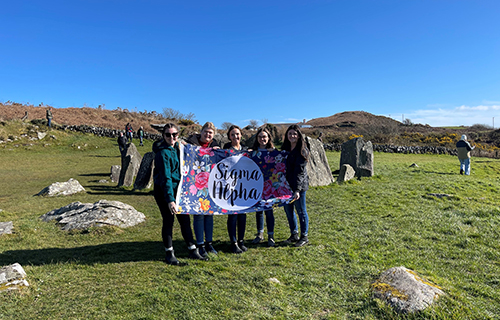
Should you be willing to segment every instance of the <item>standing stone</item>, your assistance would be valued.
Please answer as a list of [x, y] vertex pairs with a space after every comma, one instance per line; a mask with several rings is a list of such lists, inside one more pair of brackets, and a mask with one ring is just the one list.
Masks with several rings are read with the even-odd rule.
[[111, 171], [110, 176], [111, 182], [119, 182], [120, 174], [121, 170], [121, 166], [117, 165], [113, 165], [112, 167], [111, 165]]
[[344, 164], [341, 168], [339, 174], [338, 181], [341, 182], [349, 181], [355, 177], [355, 170], [348, 164]]
[[0, 222], [0, 235], [7, 234], [12, 234], [13, 224], [13, 222], [11, 221], [7, 222]]
[[14, 263], [14, 264], [0, 268], [0, 292], [3, 291], [17, 290], [23, 287], [28, 287], [29, 285], [26, 279], [26, 273], [22, 267], [19, 263]]
[[373, 283], [372, 286], [375, 298], [385, 301], [397, 311], [401, 313], [410, 313], [423, 310], [432, 304], [439, 296], [444, 294], [440, 287], [434, 285], [418, 276], [415, 272], [404, 267], [395, 267], [389, 269], [382, 273], [378, 280]]
[[309, 179], [309, 186], [325, 186], [330, 184], [335, 181], [333, 177], [331, 172], [323, 145], [319, 140], [315, 139], [305, 136], [306, 145], [310, 152], [309, 156], [309, 160], [307, 164], [307, 172]]
[[130, 143], [127, 148], [125, 154], [122, 158], [122, 166], [120, 174], [119, 182], [118, 183], [118, 187], [123, 186], [128, 187], [132, 186], [134, 179], [136, 176], [140, 166], [142, 158], [136, 147], [133, 143]]
[[153, 183], [153, 173], [155, 153], [151, 152], [147, 152], [142, 159], [140, 166], [134, 185], [134, 189], [140, 190], [141, 189], [146, 189], [151, 187]]
[[37, 195], [40, 196], [45, 196], [49, 197], [58, 196], [65, 196], [75, 194], [80, 192], [84, 192], [86, 191], [83, 187], [77, 180], [71, 178], [66, 182], [56, 182], [45, 188], [40, 191]]
[[373, 147], [370, 141], [366, 142], [361, 138], [354, 138], [342, 144], [341, 158], [340, 161], [340, 168], [344, 164], [349, 164], [355, 171], [357, 177], [369, 177], [373, 176], [374, 169], [373, 168]]

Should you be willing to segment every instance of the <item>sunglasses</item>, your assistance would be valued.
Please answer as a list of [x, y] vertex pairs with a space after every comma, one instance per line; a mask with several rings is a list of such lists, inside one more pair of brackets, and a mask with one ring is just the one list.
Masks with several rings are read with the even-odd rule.
[[174, 138], [178, 136], [178, 132], [173, 133], [165, 132], [164, 134], [167, 138], [171, 138], [170, 137]]

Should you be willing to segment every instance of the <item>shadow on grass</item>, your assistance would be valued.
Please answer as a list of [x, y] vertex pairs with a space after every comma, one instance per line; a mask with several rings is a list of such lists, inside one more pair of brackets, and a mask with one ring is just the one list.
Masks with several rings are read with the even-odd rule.
[[446, 175], [459, 175], [459, 173], [442, 172], [425, 171], [424, 171], [421, 171], [421, 172], [429, 174], [433, 174]]
[[87, 191], [87, 194], [94, 195], [153, 195], [153, 190], [145, 190], [147, 191], [141, 190], [130, 190], [124, 189], [115, 185], [101, 185], [95, 186], [85, 185], [84, 188], [92, 191]]
[[79, 174], [79, 176], [101, 176], [99, 177], [104, 176], [109, 177], [110, 175], [110, 173], [93, 173], [91, 174]]
[[[54, 264], [72, 262], [84, 265], [91, 265], [97, 263], [105, 264], [110, 263], [114, 263], [164, 260], [164, 250], [162, 241], [146, 241], [144, 242], [121, 242], [70, 248], [50, 248], [30, 250], [16, 250], [6, 251], [0, 254], [0, 265], [9, 265], [17, 262], [23, 265], [39, 265]], [[181, 241], [174, 241], [174, 245], [176, 256], [183, 258], [187, 258], [188, 252], [185, 242]]]
[[87, 157], [91, 157], [104, 158], [119, 158], [122, 156], [119, 154], [117, 155], [108, 156], [104, 155], [87, 155]]

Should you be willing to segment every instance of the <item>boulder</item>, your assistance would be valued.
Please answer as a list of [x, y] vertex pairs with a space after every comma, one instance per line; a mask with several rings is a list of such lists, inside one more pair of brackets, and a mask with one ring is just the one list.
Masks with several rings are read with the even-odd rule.
[[133, 143], [129, 143], [127, 148], [125, 154], [122, 158], [122, 166], [119, 179], [118, 186], [123, 186], [128, 187], [132, 185], [139, 169], [142, 159], [142, 158], [136, 147]]
[[143, 157], [137, 175], [134, 185], [134, 189], [140, 190], [141, 189], [146, 189], [151, 187], [153, 183], [153, 173], [155, 153], [151, 152], [147, 152]]
[[117, 165], [113, 165], [112, 167], [111, 165], [111, 169], [110, 176], [111, 182], [118, 182], [120, 177], [121, 167], [122, 166]]
[[395, 267], [387, 270], [380, 275], [379, 279], [374, 282], [372, 286], [374, 297], [386, 302], [399, 313], [410, 313], [423, 310], [432, 304], [439, 296], [444, 294], [441, 288], [418, 276], [415, 272], [404, 267]]
[[345, 164], [341, 167], [338, 178], [338, 182], [344, 182], [353, 179], [355, 176], [355, 171], [349, 164]]
[[71, 178], [66, 182], [56, 182], [47, 187], [40, 191], [37, 195], [40, 196], [45, 196], [49, 197], [56, 196], [65, 196], [75, 194], [80, 192], [84, 192], [86, 191], [80, 183], [76, 179]]
[[37, 137], [40, 141], [41, 140], [48, 134], [45, 132], [37, 132]]
[[315, 139], [305, 136], [305, 140], [307, 147], [310, 151], [309, 160], [307, 164], [307, 173], [309, 177], [309, 186], [325, 186], [330, 184], [335, 181], [332, 175], [323, 145], [319, 140]]
[[13, 222], [11, 221], [7, 222], [0, 222], [0, 235], [7, 234], [12, 234], [13, 226]]
[[121, 202], [115, 201], [100, 200], [94, 203], [88, 203], [74, 202], [66, 206], [48, 212], [40, 217], [44, 221], [56, 220], [63, 230], [82, 229], [87, 229], [91, 227], [100, 227], [108, 225], [124, 228], [130, 227], [145, 221], [145, 215], [139, 212], [129, 205]]
[[19, 263], [14, 263], [14, 264], [0, 268], [0, 292], [3, 291], [18, 290], [24, 287], [30, 286], [26, 279], [26, 273], [22, 267]]
[[370, 141], [366, 142], [361, 138], [354, 138], [342, 144], [342, 147], [340, 163], [340, 167], [345, 164], [349, 164], [355, 171], [357, 177], [369, 177], [373, 176], [374, 169], [373, 168], [373, 147]]

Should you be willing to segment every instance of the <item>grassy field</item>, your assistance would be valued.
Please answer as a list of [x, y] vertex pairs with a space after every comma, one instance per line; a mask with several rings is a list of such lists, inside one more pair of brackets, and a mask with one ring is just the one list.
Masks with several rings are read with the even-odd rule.
[[[138, 192], [97, 182], [101, 179], [108, 179], [111, 165], [120, 164], [119, 151], [114, 139], [52, 131], [55, 138], [29, 142], [16, 141], [0, 147], [0, 221], [14, 221], [15, 234], [0, 236], [0, 267], [19, 262], [27, 272], [30, 287], [19, 292], [2, 293], [0, 301], [0, 319], [359, 319], [499, 319], [500, 312], [500, 160], [473, 158], [471, 176], [459, 176], [459, 162], [454, 156], [375, 154], [375, 177], [310, 189], [307, 194], [308, 211], [310, 216], [310, 245], [304, 248], [251, 246], [248, 252], [238, 255], [230, 254], [225, 216], [215, 217], [214, 238], [219, 254], [206, 262], [188, 261], [186, 249], [176, 222], [174, 237], [177, 256], [188, 266], [178, 267], [165, 265], [160, 233], [161, 217], [150, 190]], [[446, 293], [432, 308], [414, 315], [400, 316], [378, 301], [372, 299], [370, 285], [381, 272], [393, 266], [406, 266], [443, 288]], [[63, 232], [53, 223], [42, 222], [39, 218], [42, 214], [75, 201], [94, 202], [102, 199], [115, 200], [130, 204], [147, 216], [146, 223], [127, 229], [105, 228], [81, 232]], [[86, 188], [87, 193], [67, 197], [43, 198], [32, 196], [51, 183], [75, 178]], [[280, 208], [276, 212], [276, 240], [285, 240], [289, 233], [284, 211]], [[246, 239], [251, 240], [255, 231], [255, 217], [249, 214]], [[327, 153], [332, 170], [338, 169], [340, 153]], [[142, 154], [151, 150], [151, 141], [138, 148]], [[428, 193], [447, 193], [452, 197], [439, 199]], [[408, 167], [416, 162], [419, 167]]]

